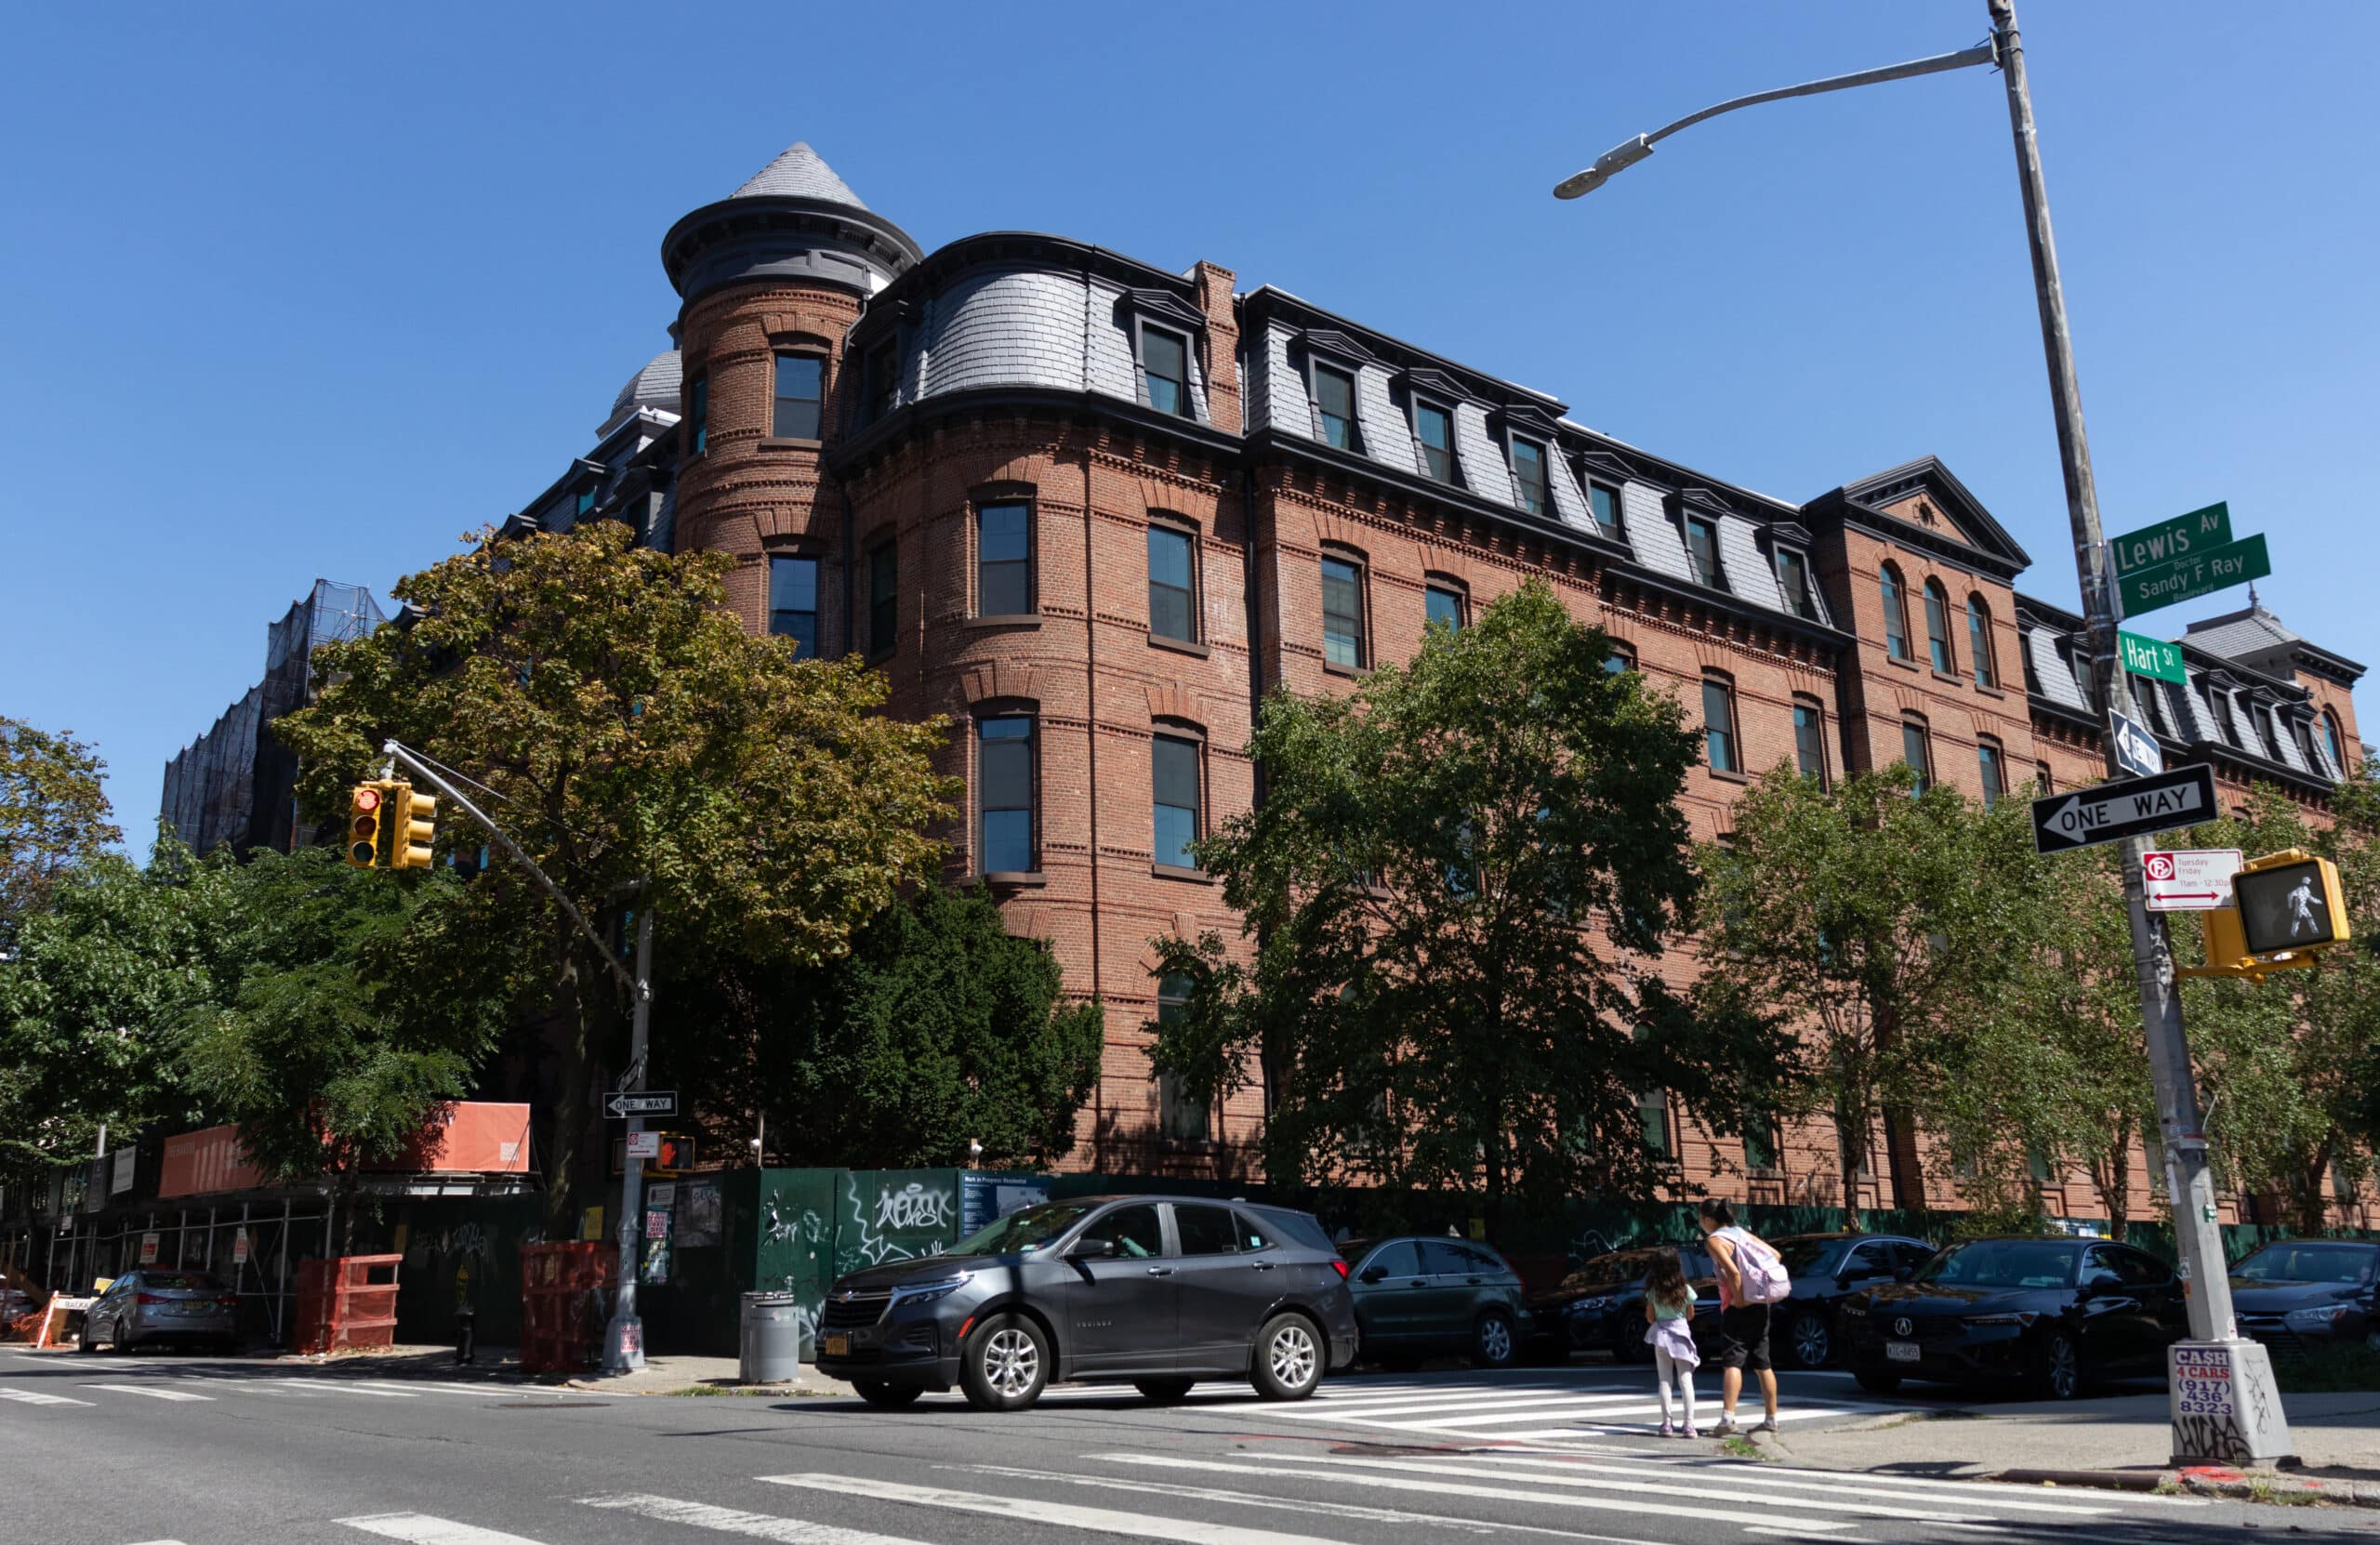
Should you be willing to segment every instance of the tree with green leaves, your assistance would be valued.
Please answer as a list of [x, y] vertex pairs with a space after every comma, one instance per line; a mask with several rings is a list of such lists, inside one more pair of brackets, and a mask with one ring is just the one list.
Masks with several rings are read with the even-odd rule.
[[[633, 904], [650, 905], [657, 921], [656, 957], [682, 967], [726, 957], [817, 964], [843, 952], [854, 930], [937, 867], [941, 850], [928, 828], [949, 816], [957, 785], [932, 769], [946, 727], [885, 715], [886, 680], [854, 660], [797, 659], [788, 640], [749, 635], [727, 606], [721, 581], [734, 558], [641, 549], [617, 522], [591, 522], [566, 535], [484, 535], [472, 549], [400, 581], [393, 593], [415, 610], [405, 623], [317, 650], [318, 698], [272, 728], [301, 761], [300, 797], [316, 812], [342, 808], [347, 787], [378, 770], [383, 740], [396, 738], [477, 786], [477, 798], [600, 931], [619, 932]], [[549, 981], [561, 1016], [549, 1223], [573, 1230], [594, 1164], [582, 1162], [595, 1064], [619, 1065], [627, 1004], [603, 943], [591, 942], [521, 874], [499, 861], [468, 886], [464, 903], [483, 932], [509, 944], [522, 968]], [[440, 840], [470, 852], [481, 836], [448, 812]], [[670, 1034], [670, 1010], [656, 1000], [654, 1036]]]
[[1265, 772], [1264, 799], [1196, 846], [1253, 943], [1253, 960], [1236, 959], [1219, 936], [1157, 941], [1163, 972], [1189, 979], [1187, 1011], [1160, 1029], [1152, 1061], [1211, 1102], [1244, 1085], [1253, 1060], [1267, 1097], [1266, 1164], [1276, 1183], [1359, 1175], [1389, 1185], [1457, 1189], [1481, 1196], [1490, 1212], [1594, 1192], [1636, 1197], [1674, 1180], [1673, 1155], [1648, 1140], [1645, 1098], [1662, 1089], [1708, 1128], [1738, 1131], [1742, 1112], [1789, 1076], [1792, 1042], [1754, 1015], [1701, 1016], [1657, 973], [1663, 943], [1686, 923], [1695, 888], [1687, 825], [1675, 802], [1699, 747], [1677, 704], [1633, 671], [1616, 670], [1607, 637], [1571, 619], [1547, 587], [1534, 583], [1499, 600], [1459, 633], [1437, 626], [1411, 665], [1382, 665], [1337, 697], [1270, 696], [1249, 750]]
[[5, 947], [21, 919], [43, 907], [62, 877], [77, 866], [93, 863], [123, 839], [103, 787], [104, 764], [92, 748], [68, 733], [46, 733], [20, 720], [0, 716], [0, 947]]
[[2004, 799], [1988, 812], [1939, 782], [1919, 793], [1914, 771], [1902, 762], [1825, 787], [1781, 764], [1754, 784], [1736, 807], [1732, 842], [1705, 849], [1705, 995], [1762, 1009], [1803, 1036], [1813, 1075], [1784, 1116], [1831, 1117], [1845, 1205], [1853, 1206], [1887, 1106], [1957, 1112], [1958, 1064], [1977, 1004], [1989, 1000], [2030, 943], [2043, 887], [2022, 801]]
[[971, 1140], [981, 1144], [983, 1166], [1044, 1167], [1073, 1150], [1077, 1119], [1096, 1083], [1105, 1039], [1101, 1006], [1064, 999], [1060, 967], [1040, 941], [1011, 935], [988, 893], [928, 884], [861, 927], [845, 956], [813, 967], [726, 962], [700, 982], [673, 977], [665, 984], [683, 1031], [655, 1049], [655, 1063], [679, 1089], [702, 1089], [707, 1109], [741, 1114], [736, 1135], [756, 1135], [766, 1114], [768, 1153], [782, 1162], [860, 1168], [918, 1168], [967, 1162]]

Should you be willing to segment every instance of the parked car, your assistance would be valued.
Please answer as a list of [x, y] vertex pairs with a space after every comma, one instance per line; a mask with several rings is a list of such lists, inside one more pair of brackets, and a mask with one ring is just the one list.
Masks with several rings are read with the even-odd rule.
[[1342, 1242], [1339, 1252], [1351, 1264], [1350, 1286], [1361, 1340], [1361, 1355], [1393, 1369], [1409, 1368], [1432, 1354], [1466, 1354], [1478, 1367], [1500, 1367], [1514, 1364], [1527, 1340], [1529, 1320], [1520, 1278], [1501, 1257], [1488, 1245], [1452, 1237], [1407, 1236]]
[[2034, 1237], [1999, 1237], [1958, 1243], [1936, 1254], [1909, 1282], [1875, 1288], [1847, 1297], [1837, 1312], [1844, 1358], [1863, 1389], [1888, 1393], [1906, 1378], [1958, 1382], [2016, 1381], [2032, 1385], [2054, 1399], [2073, 1398], [2093, 1377], [2121, 1374], [2162, 1375], [2167, 1346], [2188, 1333], [2181, 1283], [2167, 1264], [2131, 1247], [2105, 1242]]
[[1809, 1368], [1825, 1367], [1836, 1355], [1836, 1311], [1846, 1297], [1858, 1290], [1909, 1278], [1936, 1252], [1934, 1246], [1905, 1236], [1850, 1233], [1789, 1235], [1772, 1239], [1793, 1284], [1790, 1297], [1775, 1305], [1772, 1314], [1774, 1352], [1780, 1361]]
[[1606, 1350], [1619, 1362], [1647, 1361], [1652, 1354], [1645, 1342], [1644, 1283], [1652, 1261], [1661, 1250], [1674, 1250], [1697, 1296], [1692, 1328], [1698, 1346], [1707, 1353], [1714, 1343], [1719, 1308], [1714, 1264], [1700, 1245], [1678, 1244], [1617, 1250], [1586, 1261], [1554, 1288], [1527, 1300], [1539, 1354], [1565, 1357], [1576, 1350]]
[[2240, 1261], [2230, 1272], [2235, 1314], [2242, 1330], [2281, 1355], [2305, 1355], [2319, 1349], [2358, 1342], [2380, 1352], [2380, 1303], [2374, 1303], [2380, 1277], [2380, 1244], [2350, 1240], [2294, 1239], [2270, 1243]]
[[83, 1352], [96, 1352], [102, 1340], [117, 1352], [127, 1352], [143, 1343], [204, 1342], [227, 1350], [236, 1344], [237, 1296], [205, 1273], [182, 1269], [144, 1268], [116, 1278], [86, 1313], [79, 1346]]
[[1008, 1215], [935, 1257], [881, 1264], [845, 1275], [828, 1288], [818, 1329], [815, 1366], [824, 1376], [849, 1380], [871, 1406], [906, 1407], [926, 1391], [959, 1387], [977, 1408], [1011, 1410], [1030, 1406], [1052, 1380], [1130, 1383], [1153, 1401], [1180, 1400], [1198, 1379], [1248, 1380], [1265, 1399], [1301, 1400], [1357, 1354], [1358, 1332], [1346, 1263], [1312, 1215], [1270, 1206], [1146, 1196], [1110, 1196], [1043, 1203]]

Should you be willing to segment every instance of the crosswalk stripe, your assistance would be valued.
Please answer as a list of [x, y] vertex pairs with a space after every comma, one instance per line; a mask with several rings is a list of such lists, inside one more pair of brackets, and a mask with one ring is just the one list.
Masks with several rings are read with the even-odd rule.
[[1517, 1409], [1506, 1408], [1466, 1414], [1368, 1420], [1364, 1424], [1389, 1430], [1412, 1431], [1459, 1431], [1478, 1427], [1499, 1426], [1533, 1421], [1560, 1420], [1572, 1414], [1587, 1420], [1659, 1409], [1658, 1404], [1646, 1404], [1641, 1395], [1614, 1395], [1580, 1397]]
[[278, 1398], [318, 1398], [321, 1393], [312, 1389], [275, 1387], [278, 1384], [303, 1384], [299, 1380], [272, 1381], [250, 1378], [211, 1375], [183, 1375], [183, 1380], [215, 1386], [224, 1386], [249, 1393]]
[[213, 1400], [212, 1396], [152, 1386], [110, 1383], [86, 1383], [84, 1388], [138, 1395], [172, 1402], [202, 1402]]
[[418, 1391], [374, 1387], [358, 1380], [308, 1380], [285, 1378], [252, 1381], [309, 1389], [310, 1393], [325, 1393], [329, 1391], [341, 1390], [381, 1398], [418, 1398]]
[[[1652, 1418], [1661, 1411], [1658, 1404], [1612, 1406], [1578, 1413], [1578, 1424], [1491, 1434], [1500, 1439], [1522, 1442], [1578, 1435], [1607, 1435], [1614, 1431], [1643, 1431], [1651, 1422], [1622, 1419]], [[1862, 1407], [1798, 1407], [1778, 1412], [1779, 1424], [1853, 1416], [1876, 1417], [1891, 1413]], [[1502, 1424], [1482, 1421], [1453, 1425], [1442, 1422], [1398, 1422], [1368, 1424], [1384, 1430], [1458, 1433], [1472, 1433], [1474, 1428]], [[1707, 1437], [1709, 1425], [1717, 1421], [1717, 1412], [1698, 1413]], [[1514, 1420], [1540, 1420], [1561, 1413], [1519, 1413]]]
[[627, 1494], [580, 1499], [582, 1505], [631, 1513], [658, 1521], [680, 1524], [772, 1541], [781, 1545], [919, 1545], [919, 1541], [774, 1515], [757, 1513], [646, 1494]]
[[[1529, 1452], [1511, 1450], [1476, 1451], [1463, 1458], [1489, 1462], [1575, 1468], [1581, 1455], [1595, 1460], [1616, 1460], [1654, 1470], [1739, 1470], [1742, 1462], [1694, 1451], [1668, 1452], [1620, 1446], [1593, 1447], [1570, 1446]], [[1765, 1480], [1790, 1481], [1831, 1488], [1852, 1479], [1865, 1486], [1923, 1492], [1954, 1489], [1964, 1494], [1994, 1497], [2018, 1494], [2016, 1488], [1999, 1483], [1943, 1477], [1841, 1472], [1763, 1461], [1755, 1473]], [[2130, 1492], [2102, 1494], [2106, 1508], [2142, 1506], [2195, 1509], [2211, 1505], [2204, 1498]]]
[[1466, 1456], [1466, 1459], [1516, 1472], [1579, 1474], [1584, 1471], [1662, 1481], [1682, 1473], [1710, 1484], [1739, 1485], [1753, 1494], [1811, 1491], [1832, 1496], [1850, 1495], [1905, 1499], [1912, 1503], [1935, 1502], [2064, 1515], [2100, 1515], [2118, 1511], [2111, 1505], [2077, 1501], [2043, 1501], [2003, 1486], [1984, 1491], [1987, 1483], [1936, 1480], [1923, 1491], [1868, 1485], [1869, 1477], [1855, 1472], [1798, 1478], [1778, 1474], [1765, 1465], [1755, 1469], [1737, 1461], [1708, 1461], [1693, 1465], [1598, 1461], [1585, 1464], [1572, 1459], [1481, 1453]]
[[[1245, 1463], [1144, 1453], [1114, 1453], [1090, 1456], [1099, 1460], [1159, 1468], [1263, 1476], [1308, 1475], [1378, 1490], [1417, 1492], [1438, 1497], [1457, 1496], [1636, 1515], [1650, 1515], [1745, 1525], [1775, 1525], [1778, 1520], [1774, 1512], [1671, 1504], [1631, 1499], [1551, 1494], [1545, 1490], [1484, 1486], [1447, 1480], [1346, 1470], [1291, 1470], [1274, 1464]], [[1854, 1521], [1810, 1520], [1805, 1526], [1818, 1531], [1853, 1528]]]
[[542, 1545], [524, 1537], [416, 1512], [401, 1512], [350, 1517], [335, 1521], [344, 1526], [416, 1545]]
[[1348, 1420], [1368, 1421], [1382, 1418], [1417, 1416], [1425, 1414], [1514, 1410], [1570, 1405], [1641, 1401], [1644, 1397], [1640, 1391], [1624, 1392], [1550, 1393], [1515, 1398], [1491, 1393], [1416, 1404], [1405, 1402], [1373, 1405], [1316, 1407], [1309, 1406], [1281, 1411], [1281, 1415], [1299, 1419], [1327, 1420]]
[[1025, 1522], [1191, 1545], [1337, 1545], [1319, 1538], [1200, 1521], [1058, 1503], [1038, 1498], [1016, 1498], [897, 1483], [845, 1474], [804, 1473], [757, 1477], [768, 1483], [1019, 1520]]
[[38, 1406], [91, 1406], [93, 1403], [45, 1393], [0, 1387], [0, 1399]]

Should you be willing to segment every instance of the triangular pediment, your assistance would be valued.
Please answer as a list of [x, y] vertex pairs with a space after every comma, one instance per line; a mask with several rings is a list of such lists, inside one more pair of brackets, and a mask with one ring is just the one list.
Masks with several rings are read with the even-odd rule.
[[2012, 574], [2030, 565], [2030, 558], [1973, 493], [1937, 458], [1927, 456], [1831, 491], [1804, 508], [1810, 516], [1831, 515], [1872, 526], [1897, 537], [1968, 551], [1985, 566]]

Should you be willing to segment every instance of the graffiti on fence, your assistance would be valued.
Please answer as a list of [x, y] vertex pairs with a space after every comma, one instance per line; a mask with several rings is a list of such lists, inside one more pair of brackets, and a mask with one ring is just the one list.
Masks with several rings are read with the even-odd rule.
[[921, 1182], [913, 1182], [898, 1192], [887, 1186], [879, 1190], [875, 1220], [877, 1227], [898, 1230], [932, 1229], [945, 1227], [956, 1214], [952, 1195], [945, 1191], [928, 1191]]
[[779, 1193], [773, 1190], [763, 1204], [764, 1221], [763, 1237], [768, 1244], [805, 1243], [814, 1245], [824, 1243], [827, 1233], [825, 1220], [813, 1210], [791, 1211]]

